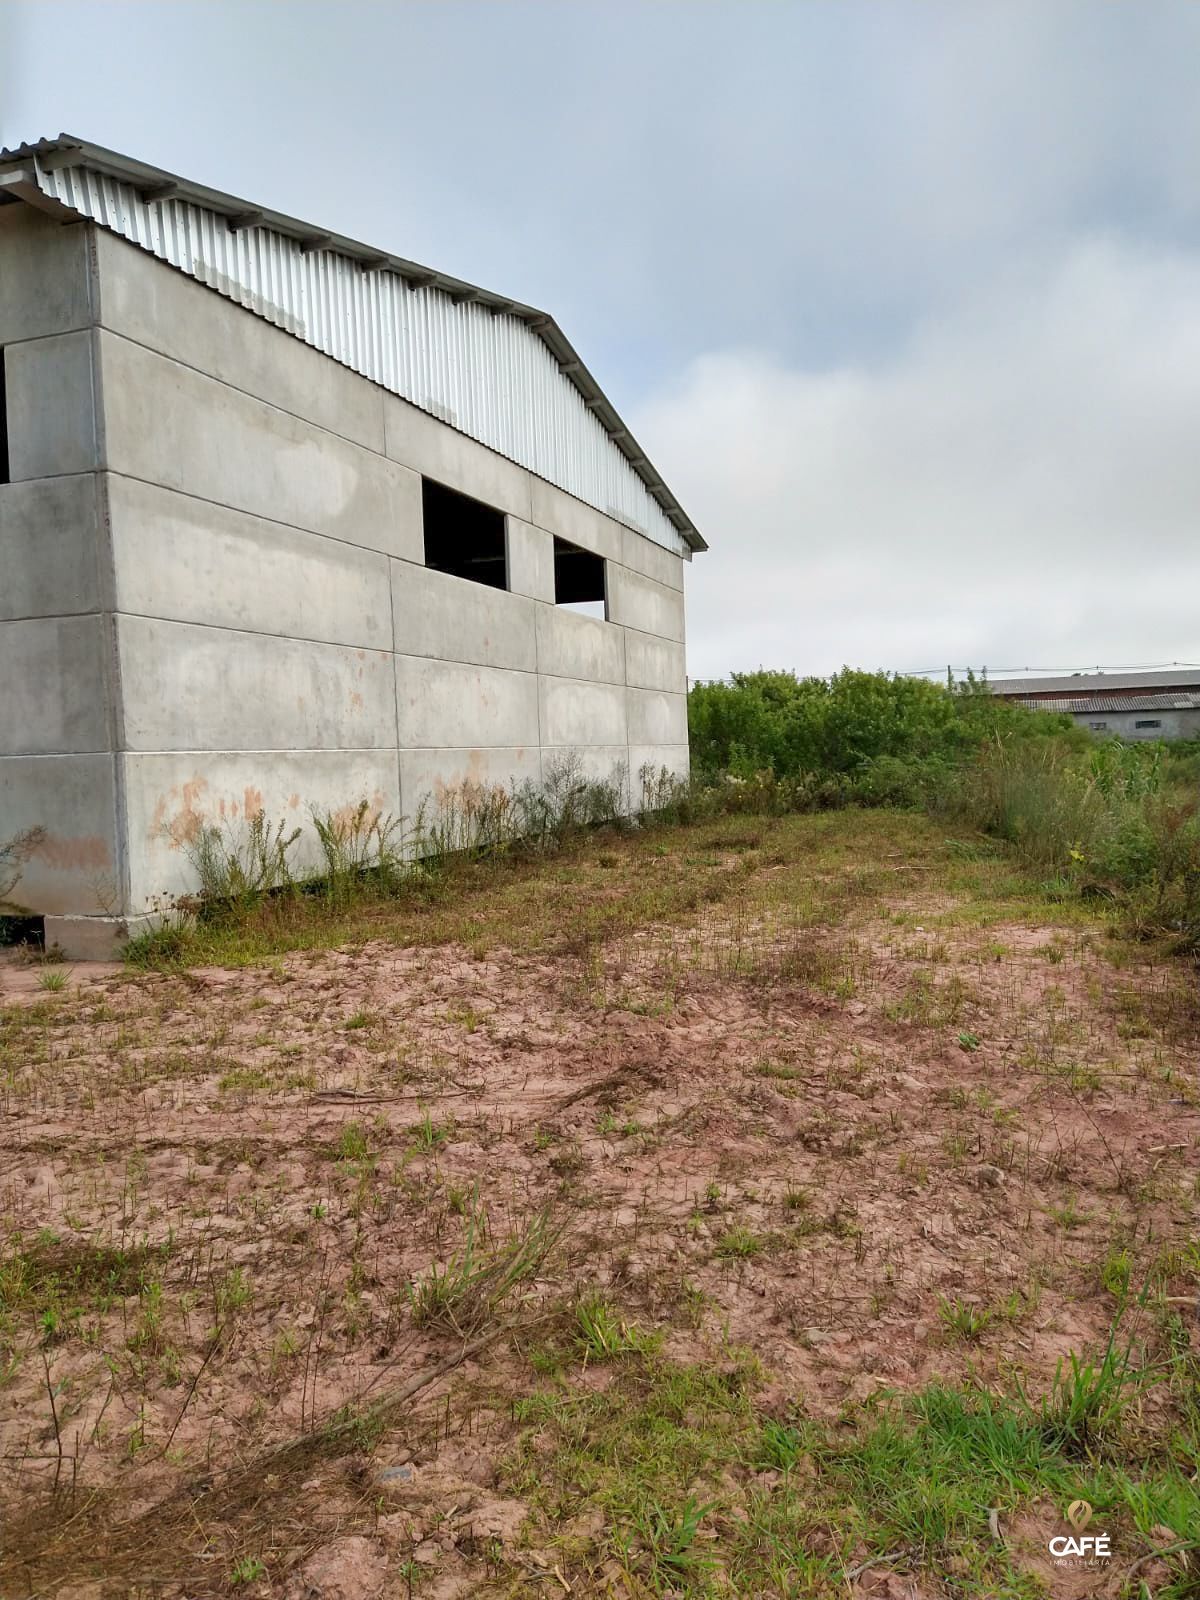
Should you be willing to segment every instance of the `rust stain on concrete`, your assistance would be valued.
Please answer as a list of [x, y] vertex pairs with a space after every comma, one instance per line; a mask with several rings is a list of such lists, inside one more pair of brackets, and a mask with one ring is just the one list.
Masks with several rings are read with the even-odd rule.
[[205, 821], [205, 816], [199, 805], [208, 786], [207, 780], [198, 775], [180, 785], [173, 786], [166, 794], [159, 797], [155, 804], [148, 838], [151, 843], [158, 842], [165, 834], [171, 848], [177, 850], [194, 841]]
[[69, 837], [61, 837], [46, 833], [31, 852], [31, 856], [54, 870], [66, 871], [103, 869], [112, 866], [110, 842], [100, 835]]

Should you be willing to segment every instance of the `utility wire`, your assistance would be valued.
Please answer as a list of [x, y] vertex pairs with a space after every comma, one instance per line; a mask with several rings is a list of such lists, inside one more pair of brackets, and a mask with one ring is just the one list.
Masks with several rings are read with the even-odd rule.
[[980, 676], [985, 672], [989, 675], [1019, 675], [1122, 672], [1166, 670], [1177, 668], [1200, 670], [1200, 662], [1172, 661], [1168, 662], [1110, 665], [1026, 666], [993, 667], [989, 666], [960, 666], [946, 663], [927, 669], [911, 669], [901, 672], [900, 676], [921, 676], [944, 675], [948, 670], [956, 674], [975, 673]]

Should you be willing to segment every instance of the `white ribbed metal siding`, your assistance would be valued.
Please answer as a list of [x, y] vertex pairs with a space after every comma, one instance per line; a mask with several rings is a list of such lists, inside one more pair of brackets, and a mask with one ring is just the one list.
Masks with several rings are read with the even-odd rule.
[[329, 249], [303, 253], [299, 242], [260, 225], [233, 229], [225, 217], [181, 199], [144, 203], [131, 185], [77, 166], [48, 171], [36, 160], [37, 181], [46, 194], [136, 244], [335, 359], [676, 553], [685, 554], [687, 545], [537, 335], [520, 320], [429, 288], [411, 288], [394, 272], [370, 269]]

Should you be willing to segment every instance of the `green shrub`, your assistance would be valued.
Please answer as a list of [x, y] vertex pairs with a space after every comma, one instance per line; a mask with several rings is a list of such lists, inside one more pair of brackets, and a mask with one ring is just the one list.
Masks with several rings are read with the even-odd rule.
[[850, 804], [918, 807], [965, 823], [1008, 843], [1023, 861], [1044, 871], [1061, 896], [1079, 893], [1104, 896], [1122, 904], [1133, 932], [1170, 935], [1183, 948], [1200, 949], [1200, 740], [1184, 745], [1097, 743], [1067, 717], [1001, 701], [975, 679], [945, 686], [920, 679], [846, 669], [827, 680], [779, 672], [736, 673], [728, 682], [694, 685], [688, 703], [693, 775], [689, 785], [643, 775], [643, 809], [669, 820], [686, 821], [723, 812], [778, 813]]
[[1056, 735], [1073, 740], [1077, 747], [1088, 743], [1067, 717], [1029, 710], [998, 699], [974, 679], [948, 687], [923, 679], [846, 669], [827, 680], [779, 672], [738, 673], [728, 682], [696, 684], [689, 695], [689, 725], [693, 765], [700, 775], [732, 774], [743, 779], [768, 769], [779, 778], [839, 774], [867, 781], [865, 796], [898, 794], [908, 804], [929, 775], [935, 777], [946, 764], [968, 758], [988, 740], [1006, 735], [1034, 738]]

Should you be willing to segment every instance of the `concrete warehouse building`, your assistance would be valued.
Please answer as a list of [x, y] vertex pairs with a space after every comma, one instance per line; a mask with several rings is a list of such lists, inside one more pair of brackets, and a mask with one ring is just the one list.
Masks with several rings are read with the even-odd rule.
[[1067, 714], [1099, 738], [1114, 737], [1129, 741], [1186, 739], [1200, 736], [1200, 668], [1170, 668], [1150, 671], [1080, 673], [1067, 676], [994, 680], [988, 685], [995, 694], [1032, 708]]
[[43, 829], [10, 900], [37, 916], [69, 955], [102, 954], [193, 883], [181, 837], [204, 821], [294, 817], [359, 802], [411, 818], [422, 801], [460, 782], [538, 781], [554, 759], [574, 751], [588, 775], [687, 768], [683, 564], [706, 545], [553, 320], [543, 312], [67, 136], [0, 152], [0, 841]]

